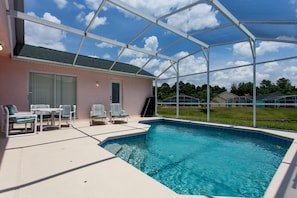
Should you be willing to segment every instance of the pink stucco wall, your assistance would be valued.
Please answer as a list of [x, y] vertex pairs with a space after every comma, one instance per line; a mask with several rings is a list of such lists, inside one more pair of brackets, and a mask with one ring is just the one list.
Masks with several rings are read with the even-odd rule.
[[[77, 111], [79, 119], [83, 118], [84, 119], [89, 118], [89, 113], [91, 104], [98, 103], [104, 104], [108, 113], [109, 109], [111, 84], [112, 81], [117, 81], [121, 82], [122, 88], [122, 98], [123, 108], [131, 115], [140, 115], [146, 97], [152, 96], [152, 79], [133, 76], [121, 75], [102, 72], [95, 70], [87, 70], [74, 67], [40, 63], [26, 61], [14, 60], [8, 57], [0, 56], [0, 104], [15, 104], [20, 111], [28, 111], [28, 88], [29, 84], [28, 80], [29, 72], [41, 72], [65, 75], [77, 76]], [[96, 80], [100, 83], [100, 87], [96, 87]]]

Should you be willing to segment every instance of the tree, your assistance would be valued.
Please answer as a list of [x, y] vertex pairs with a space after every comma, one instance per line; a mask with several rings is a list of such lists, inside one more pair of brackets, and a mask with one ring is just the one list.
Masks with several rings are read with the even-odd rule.
[[261, 81], [260, 86], [258, 89], [257, 94], [260, 95], [272, 93], [277, 91], [278, 90], [275, 84], [274, 84], [269, 80], [265, 80], [265, 79]]
[[237, 89], [237, 85], [234, 83], [232, 83], [231, 88], [231, 93], [232, 93], [237, 95], [238, 91]]
[[192, 96], [194, 97], [196, 89], [195, 91], [195, 85], [192, 84], [188, 82], [182, 86], [181, 89], [181, 93], [183, 93], [187, 95]]
[[164, 83], [161, 85], [162, 86], [158, 88], [158, 98], [162, 100], [168, 97], [173, 95], [171, 91], [171, 89], [169, 85], [170, 84]]
[[[262, 80], [259, 87], [256, 87], [257, 91], [257, 95], [272, 93], [278, 91], [284, 94], [297, 94], [297, 88], [294, 86], [292, 86], [290, 80], [285, 78], [281, 78], [277, 80], [276, 85], [269, 80]], [[195, 85], [188, 82], [186, 83], [180, 80], [179, 85], [179, 92], [187, 95], [201, 99], [202, 101], [206, 101], [207, 97], [207, 83], [200, 86], [195, 87]], [[239, 96], [246, 96], [248, 95], [253, 96], [253, 82], [240, 82], [238, 85], [234, 83], [231, 86], [231, 92]], [[158, 89], [158, 98], [162, 100], [168, 97], [176, 95], [176, 83], [171, 87], [168, 83], [163, 83]], [[220, 87], [217, 84], [215, 87], [210, 86], [210, 97], [212, 98], [225, 91], [226, 91], [226, 87]]]
[[238, 87], [237, 85], [233, 83], [231, 87], [231, 93], [233, 93], [239, 96], [253, 95], [253, 84], [252, 82], [244, 83], [246, 82], [242, 82], [238, 84]]
[[211, 88], [211, 97], [213, 98], [217, 96], [219, 94], [223, 92], [227, 91], [225, 87], [222, 87], [222, 88], [217, 85]]
[[280, 92], [284, 94], [292, 94], [293, 90], [292, 88], [293, 88], [289, 79], [283, 78], [281, 78], [277, 80], [276, 84], [278, 87]]

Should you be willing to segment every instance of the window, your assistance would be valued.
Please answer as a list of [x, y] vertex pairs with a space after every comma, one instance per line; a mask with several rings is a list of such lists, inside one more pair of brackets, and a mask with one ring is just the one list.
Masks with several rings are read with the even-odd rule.
[[76, 104], [76, 96], [77, 90], [76, 88], [77, 84], [77, 78], [72, 76], [66, 76], [53, 74], [39, 73], [30, 72], [29, 77], [29, 104], [50, 104], [51, 107], [57, 107], [61, 104]]
[[111, 91], [111, 97], [112, 103], [121, 103], [121, 86], [120, 82], [112, 82]]

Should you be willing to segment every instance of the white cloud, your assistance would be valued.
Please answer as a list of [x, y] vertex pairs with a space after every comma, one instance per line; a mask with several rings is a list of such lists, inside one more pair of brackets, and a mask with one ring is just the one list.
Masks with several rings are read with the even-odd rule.
[[264, 41], [266, 42], [261, 42], [259, 46], [259, 47], [256, 48], [257, 52], [256, 50], [257, 55], [262, 55], [268, 52], [278, 52], [280, 48], [289, 48], [293, 47], [293, 44], [284, 43], [276, 42], [268, 42]]
[[206, 4], [200, 4], [196, 6], [183, 12], [178, 13], [169, 17], [167, 21], [168, 24], [181, 30], [186, 32], [194, 30], [200, 30], [206, 28], [211, 28], [216, 26], [220, 24], [216, 18], [216, 14], [219, 12], [213, 10], [211, 6]]
[[[99, 7], [102, 1], [103, 0], [85, 0], [85, 2], [88, 8], [92, 10], [97, 10]], [[103, 10], [107, 10], [107, 8], [106, 3], [103, 8]]]
[[[253, 69], [250, 65], [246, 67], [242, 67], [234, 69], [226, 70], [212, 73], [211, 80], [211, 84], [213, 85], [217, 85], [221, 87], [225, 87], [226, 89], [230, 89], [232, 84], [234, 83], [247, 82], [252, 82], [253, 80]], [[266, 73], [258, 72], [257, 70], [256, 74], [256, 78], [257, 82], [260, 82], [264, 79], [269, 79], [270, 75]], [[232, 61], [227, 63], [227, 65], [231, 67], [233, 66], [246, 65], [251, 64], [247, 61]]]
[[[220, 86], [221, 87], [230, 88], [233, 83], [244, 82], [249, 82], [253, 80], [253, 72], [251, 67], [239, 67], [241, 68], [227, 70], [223, 71], [214, 72], [212, 75], [211, 82], [211, 84]], [[246, 61], [238, 61], [232, 62], [232, 61], [227, 63], [227, 66], [234, 67], [232, 66], [245, 65], [250, 63]]]
[[54, 1], [57, 5], [59, 9], [63, 9], [67, 4], [67, 0], [54, 0]]
[[88, 8], [93, 10], [97, 10], [101, 2], [102, 1], [96, 0], [85, 0], [85, 2]]
[[105, 59], [110, 59], [111, 57], [111, 55], [109, 54], [104, 54], [102, 58]]
[[239, 60], [235, 61], [229, 61], [227, 64], [227, 66], [232, 67], [246, 65], [250, 64], [250, 62], [246, 61], [242, 61]]
[[[129, 64], [135, 65], [136, 66], [141, 67], [145, 64], [146, 64], [149, 59], [148, 58], [140, 57], [139, 58], [135, 58], [129, 61]], [[158, 67], [160, 63], [160, 60], [158, 59], [152, 59], [154, 60], [150, 60], [150, 61], [144, 68], [144, 69], [148, 69], [156, 67]]]
[[152, 0], [120, 0], [139, 10], [141, 10], [152, 16], [159, 17], [169, 13], [171, 11], [186, 5], [192, 3], [192, 0], [172, 0], [168, 1]]
[[[80, 22], [85, 24], [85, 26], [88, 26], [90, 22], [94, 16], [95, 13], [92, 11], [93, 12], [89, 12], [87, 15], [83, 12], [81, 12], [76, 16], [76, 20]], [[107, 20], [107, 18], [105, 17], [99, 17], [97, 16], [91, 27], [91, 29], [95, 29], [97, 27], [101, 25], [105, 25]]]
[[[205, 58], [201, 57], [196, 57], [192, 55], [182, 60], [179, 64], [180, 74], [183, 75], [197, 73], [203, 72], [207, 71], [207, 67], [206, 63]], [[188, 52], [181, 52], [177, 54], [176, 53], [175, 57], [183, 57], [188, 55]]]
[[252, 55], [251, 52], [251, 48], [249, 43], [247, 42], [240, 42], [242, 43], [237, 43], [233, 45], [233, 51], [234, 55], [238, 56], [249, 57]]
[[283, 75], [280, 77], [286, 77], [284, 78], [290, 79], [292, 85], [297, 86], [297, 65], [295, 66], [290, 66], [284, 69], [283, 71]]
[[114, 45], [103, 42], [99, 43], [96, 43], [95, 45], [100, 48], [113, 48], [114, 46]]
[[[157, 69], [154, 70], [154, 75], [157, 76], [158, 76], [164, 71], [171, 65], [171, 62], [166, 60], [167, 61], [164, 61], [160, 62], [160, 63]], [[162, 78], [166, 78], [176, 76], [176, 73], [172, 66], [170, 66], [172, 67], [160, 76]]]
[[130, 64], [134, 65], [139, 67], [144, 65], [148, 60], [147, 58], [139, 57], [140, 58], [135, 58], [130, 60], [129, 63]]
[[123, 53], [122, 52], [122, 57], [135, 58], [139, 58], [146, 57], [149, 56], [143, 53], [139, 52], [129, 49], [125, 49]]
[[[222, 71], [214, 72], [212, 75], [211, 80], [211, 84], [213, 85], [217, 85], [221, 87], [225, 87], [226, 89], [230, 89], [232, 84], [234, 83], [237, 84], [241, 82], [253, 82], [253, 71], [252, 67], [242, 67], [235, 69]], [[269, 79], [270, 76], [271, 75], [267, 74], [256, 72], [256, 78], [257, 82], [261, 82], [264, 79]]]
[[83, 21], [84, 23], [84, 19], [85, 13], [84, 12], [80, 12], [76, 17], [76, 19], [77, 21], [82, 23]]
[[[142, 57], [138, 57], [138, 58], [131, 59], [129, 62], [129, 64], [131, 64], [137, 66], [141, 68], [143, 65], [144, 67], [144, 63], [145, 65], [149, 59], [147, 58]], [[152, 65], [152, 64], [153, 63], [149, 64]]]
[[[180, 30], [185, 31], [197, 30], [209, 27], [213, 27], [218, 25], [219, 23], [216, 17], [217, 11], [214, 11], [210, 5], [204, 4], [199, 4], [191, 8], [181, 12], [173, 15], [164, 20], [166, 22], [171, 26], [175, 27]], [[142, 11], [151, 16], [158, 18], [178, 9], [190, 4], [194, 2], [191, 0], [172, 0], [168, 1], [150, 0], [120, 0], [137, 9]], [[130, 17], [131, 15], [126, 13], [125, 11], [121, 10], [125, 15]]]
[[[106, 24], [106, 22], [107, 18], [105, 17], [99, 17], [97, 16], [91, 27], [91, 29], [94, 29], [99, 26], [102, 25]], [[84, 21], [86, 26], [88, 26], [90, 22], [94, 16], [95, 13], [94, 12], [90, 12], [90, 13], [86, 15], [84, 19], [85, 19]]]
[[[158, 47], [158, 38], [155, 36], [151, 36], [147, 38], [144, 38], [144, 49], [148, 51], [153, 51], [153, 52], [157, 51]], [[138, 58], [142, 58], [147, 57], [149, 56], [143, 53], [139, 52], [129, 49], [125, 49], [125, 50], [122, 55], [123, 57]]]
[[[205, 72], [206, 70], [206, 62], [204, 58], [202, 57], [196, 57], [192, 55], [181, 61], [180, 60], [179, 67], [179, 71], [180, 75], [185, 75], [189, 74]], [[155, 69], [154, 74], [154, 75], [158, 76], [159, 75], [168, 68], [171, 64], [171, 62], [169, 61], [164, 61], [160, 62], [157, 69]], [[175, 64], [174, 67], [172, 67], [169, 69], [163, 74], [162, 73], [161, 79], [172, 77], [176, 77], [176, 70], [173, 68], [177, 66]], [[188, 52], [180, 52], [173, 57], [177, 58], [180, 58], [185, 56], [189, 54]], [[187, 79], [191, 78], [192, 80], [192, 77], [191, 77], [187, 77]], [[193, 78], [197, 78], [195, 77], [193, 77]]]
[[95, 58], [101, 58], [96, 55], [88, 55], [88, 57]]
[[268, 73], [271, 72], [278, 71], [279, 70], [279, 66], [278, 62], [268, 62], [270, 63], [265, 63], [264, 66], [265, 69], [263, 70]]
[[159, 43], [158, 45], [158, 38], [156, 36], [152, 36], [148, 38], [145, 38], [145, 43], [144, 47], [146, 50], [153, 51], [153, 52], [157, 51]]
[[151, 68], [155, 68], [159, 66], [161, 61], [159, 60], [161, 59], [154, 59], [152, 60], [147, 64], [145, 68], [147, 69]]
[[[206, 63], [204, 58], [202, 57], [201, 57], [190, 56], [185, 59], [184, 59], [179, 63], [180, 73], [182, 75], [194, 73], [205, 72], [206, 70]], [[141, 67], [145, 64], [146, 64], [149, 59], [148, 55], [128, 49], [125, 49], [124, 54], [123, 52], [122, 57], [127, 57], [132, 59], [129, 62], [130, 64], [135, 65]], [[171, 63], [171, 62], [167, 60], [163, 61], [157, 58], [152, 60], [146, 65], [144, 69], [150, 69], [150, 71], [154, 71], [152, 73], [157, 76], [165, 70]], [[144, 49], [146, 50], [153, 51], [157, 51], [159, 43], [158, 42], [158, 38], [155, 36], [151, 36], [149, 37], [144, 39]], [[171, 68], [163, 74], [161, 78], [165, 78], [169, 77], [176, 76], [176, 71], [172, 68]], [[188, 55], [190, 54], [187, 52], [182, 51], [174, 56], [176, 58], [181, 58]]]
[[83, 4], [78, 4], [80, 3], [73, 2], [74, 6], [81, 10], [86, 8], [85, 7]]
[[[25, 35], [25, 40], [26, 44], [29, 44], [37, 46], [41, 46], [50, 48], [63, 51], [66, 51], [66, 49], [63, 43], [62, 44], [62, 40], [66, 38], [66, 33], [62, 31], [44, 26], [34, 23], [26, 21], [25, 22], [25, 30], [26, 28]], [[61, 21], [57, 18], [49, 13], [45, 12], [42, 18], [49, 21], [59, 24], [61, 24]], [[31, 12], [27, 15], [36, 16], [35, 13]]]
[[61, 24], [61, 20], [60, 20], [56, 17], [47, 12], [45, 12], [43, 16], [43, 19], [56, 23]]
[[[259, 55], [263, 55], [270, 52], [277, 52], [282, 48], [291, 48], [295, 46], [293, 44], [278, 42], [267, 41], [263, 41], [259, 43], [258, 47], [256, 47], [256, 54]], [[247, 42], [240, 42], [242, 43], [237, 43], [233, 45], [233, 50], [234, 54], [239, 56], [246, 57], [251, 57], [251, 48], [249, 43]], [[281, 39], [291, 40], [295, 40], [294, 38], [284, 37], [278, 37], [277, 39], [283, 40]]]
[[291, 73], [289, 74], [293, 75], [297, 77], [297, 66], [292, 66], [288, 67], [283, 70], [285, 74], [286, 73]]

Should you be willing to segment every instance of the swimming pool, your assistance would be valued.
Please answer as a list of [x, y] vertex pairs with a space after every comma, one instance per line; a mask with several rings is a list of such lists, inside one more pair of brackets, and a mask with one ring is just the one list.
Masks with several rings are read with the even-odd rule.
[[284, 156], [291, 143], [290, 140], [261, 133], [229, 128], [217, 127], [172, 121], [162, 120], [158, 121], [150, 122], [151, 128], [147, 134], [113, 140], [103, 143], [103, 147], [168, 187], [180, 194], [219, 196], [256, 197], [262, 197], [265, 191]]

